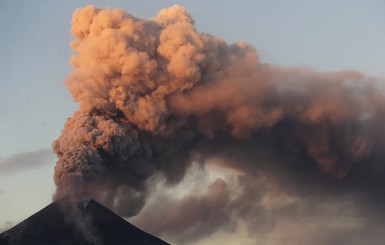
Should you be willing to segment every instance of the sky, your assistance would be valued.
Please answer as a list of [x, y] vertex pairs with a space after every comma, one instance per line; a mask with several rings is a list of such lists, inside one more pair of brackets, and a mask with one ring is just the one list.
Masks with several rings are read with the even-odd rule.
[[0, 229], [19, 222], [49, 203], [55, 187], [52, 178], [56, 157], [50, 150], [52, 142], [59, 136], [67, 117], [70, 117], [77, 106], [73, 101], [63, 82], [71, 70], [68, 62], [72, 52], [69, 45], [72, 39], [70, 32], [71, 14], [77, 8], [91, 4], [101, 7], [119, 8], [142, 18], [150, 18], [162, 9], [177, 4], [184, 6], [191, 14], [196, 23], [195, 27], [201, 32], [206, 32], [222, 38], [229, 43], [244, 41], [254, 46], [262, 62], [286, 66], [303, 66], [322, 71], [332, 71], [344, 69], [358, 70], [369, 75], [384, 77], [385, 51], [385, 18], [383, 14], [385, 2], [372, 0], [366, 1], [304, 1], [223, 1], [219, 4], [215, 1], [65, 1], [17, 1], [3, 1], [0, 5], [0, 27], [2, 31], [0, 38], [0, 210]]

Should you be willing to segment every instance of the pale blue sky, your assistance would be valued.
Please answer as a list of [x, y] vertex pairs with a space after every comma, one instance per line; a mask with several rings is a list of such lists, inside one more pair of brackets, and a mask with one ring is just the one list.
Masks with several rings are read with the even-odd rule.
[[[50, 148], [52, 141], [59, 135], [65, 120], [76, 108], [62, 82], [70, 71], [68, 63], [71, 52], [69, 45], [71, 40], [70, 29], [71, 14], [75, 8], [91, 4], [102, 7], [113, 7], [122, 8], [134, 15], [145, 18], [153, 16], [161, 9], [176, 4], [182, 5], [188, 9], [195, 20], [197, 29], [221, 37], [230, 43], [240, 40], [253, 44], [260, 55], [262, 61], [287, 66], [306, 66], [321, 70], [356, 69], [371, 75], [385, 76], [384, 66], [385, 62], [385, 2], [380, 0], [326, 0], [322, 1], [302, 0], [283, 0], [193, 1], [130, 0], [88, 1], [56, 1], [42, 0], [30, 1], [10, 0], [0, 2], [0, 165], [6, 163], [21, 153]], [[26, 164], [14, 171], [0, 173], [0, 228], [6, 220], [17, 222], [41, 207], [42, 203], [48, 203], [53, 186], [51, 177], [55, 159], [49, 153], [47, 158], [36, 158], [47, 164], [30, 167]], [[21, 206], [16, 204], [22, 200], [30, 202], [30, 210], [20, 210]], [[31, 195], [34, 185], [40, 190], [35, 196]], [[6, 213], [13, 213], [4, 218]]]

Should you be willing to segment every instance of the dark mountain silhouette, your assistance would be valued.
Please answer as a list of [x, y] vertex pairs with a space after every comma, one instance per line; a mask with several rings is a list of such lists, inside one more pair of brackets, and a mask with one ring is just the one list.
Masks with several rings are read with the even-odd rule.
[[91, 244], [104, 245], [170, 245], [160, 239], [143, 231], [129, 223], [111, 211], [90, 198], [73, 204], [69, 199], [62, 199], [52, 203], [40, 211], [36, 213], [14, 227], [0, 234], [0, 244], [31, 245], [59, 244], [66, 245], [87, 245]]

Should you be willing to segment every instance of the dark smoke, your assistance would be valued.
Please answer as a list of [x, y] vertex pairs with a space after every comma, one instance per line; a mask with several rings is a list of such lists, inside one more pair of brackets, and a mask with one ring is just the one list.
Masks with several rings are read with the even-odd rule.
[[[56, 198], [64, 196], [91, 196], [123, 215], [134, 218], [136, 222], [158, 234], [174, 235], [176, 241], [191, 240], [211, 235], [223, 230], [234, 231], [243, 226], [247, 235], [251, 229], [257, 234], [273, 234], [283, 223], [313, 213], [313, 220], [332, 218], [324, 215], [340, 211], [342, 204], [356, 209], [342, 217], [366, 217], [358, 223], [363, 227], [370, 220], [383, 224], [383, 216], [371, 218], [385, 202], [384, 133], [385, 114], [383, 82], [356, 71], [319, 72], [303, 68], [285, 68], [262, 63], [253, 47], [245, 43], [227, 44], [220, 38], [195, 31], [193, 20], [184, 8], [177, 6], [162, 10], [153, 19], [143, 20], [116, 9], [101, 9], [90, 6], [74, 11], [71, 32], [75, 38], [70, 47], [77, 53], [70, 58], [74, 69], [65, 82], [74, 99], [81, 106], [66, 123], [60, 136], [52, 145], [59, 159], [55, 168]], [[166, 193], [167, 189], [185, 182], [191, 168], [196, 165], [202, 170], [202, 183], [210, 179], [205, 173], [214, 165], [229, 172], [226, 178], [213, 179], [197, 193], [195, 189], [181, 197]], [[354, 240], [338, 240], [340, 235], [331, 234], [318, 244], [335, 244]], [[340, 229], [349, 234], [355, 232], [344, 223], [329, 233]], [[308, 244], [306, 240], [298, 240], [298, 244]]]

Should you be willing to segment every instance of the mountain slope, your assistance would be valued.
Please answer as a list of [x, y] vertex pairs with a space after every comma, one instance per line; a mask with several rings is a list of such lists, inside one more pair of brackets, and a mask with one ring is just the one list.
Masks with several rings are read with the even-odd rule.
[[0, 235], [0, 244], [31, 245], [44, 244], [87, 245], [91, 244], [104, 245], [118, 245], [122, 244], [129, 245], [169, 245], [169, 244], [143, 231], [129, 223], [108, 209], [91, 199], [84, 200], [72, 205], [68, 199], [62, 199], [49, 205], [9, 230]]

